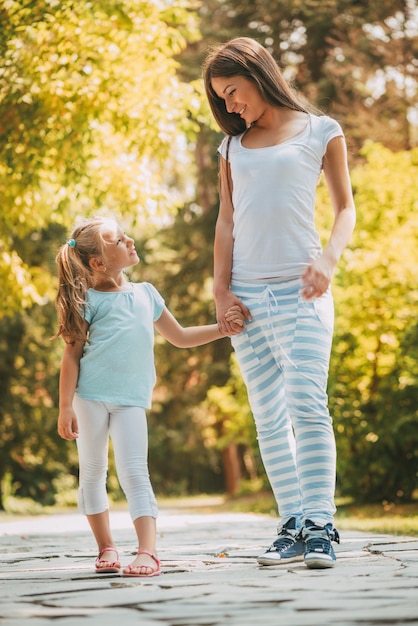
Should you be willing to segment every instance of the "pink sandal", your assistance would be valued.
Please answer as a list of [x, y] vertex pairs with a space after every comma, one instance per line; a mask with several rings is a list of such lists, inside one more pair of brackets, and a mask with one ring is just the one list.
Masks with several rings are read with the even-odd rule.
[[[121, 565], [119, 561], [119, 556], [118, 552], [115, 548], [109, 547], [104, 547], [100, 552], [96, 559], [95, 566], [96, 573], [119, 573]], [[100, 557], [107, 551], [111, 551], [115, 553], [117, 557], [116, 561], [111, 561], [105, 560]]]
[[[145, 550], [138, 550], [137, 555], [145, 554], [151, 557], [156, 563], [156, 566], [153, 570], [150, 566], [142, 565], [129, 565], [122, 572], [123, 576], [134, 577], [152, 577], [160, 575], [161, 571], [161, 565], [159, 559], [154, 555], [150, 552]], [[151, 572], [147, 574], [136, 573], [132, 571], [140, 568], [144, 568], [151, 569]]]

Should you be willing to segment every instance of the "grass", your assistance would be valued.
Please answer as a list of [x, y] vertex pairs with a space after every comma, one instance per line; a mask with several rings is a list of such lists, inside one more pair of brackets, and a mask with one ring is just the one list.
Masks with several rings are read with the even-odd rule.
[[[358, 505], [337, 498], [337, 512], [334, 524], [341, 530], [353, 530], [383, 534], [411, 536], [418, 537], [418, 501], [406, 504], [380, 504]], [[267, 492], [234, 497], [218, 496], [199, 496], [173, 499], [169, 498], [160, 500], [160, 508], [169, 508], [208, 513], [213, 512], [249, 512], [277, 516], [276, 504], [271, 494]]]
[[[379, 504], [359, 505], [337, 498], [337, 511], [335, 523], [339, 530], [354, 530], [375, 533], [418, 537], [418, 500], [405, 504], [393, 504], [387, 503]], [[210, 513], [215, 512], [249, 512], [278, 517], [275, 502], [270, 492], [261, 492], [231, 497], [223, 495], [205, 495], [168, 498], [158, 498], [160, 508], [173, 511]], [[16, 502], [17, 499], [12, 499], [10, 508], [5, 512], [0, 512], [0, 523], [25, 516], [63, 513], [76, 510], [75, 508], [55, 507], [43, 507], [26, 499], [22, 502]], [[118, 502], [111, 508], [118, 509], [125, 509], [127, 504]]]
[[357, 530], [367, 532], [374, 532], [386, 534], [410, 536], [418, 537], [418, 502], [404, 504], [388, 504], [390, 503], [356, 506], [354, 504], [344, 505], [338, 507], [336, 518], [336, 525], [343, 530]]

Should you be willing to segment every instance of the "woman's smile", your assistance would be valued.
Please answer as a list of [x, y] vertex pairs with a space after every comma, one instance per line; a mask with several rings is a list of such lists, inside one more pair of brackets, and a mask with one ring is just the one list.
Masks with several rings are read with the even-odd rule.
[[266, 104], [262, 98], [258, 89], [254, 82], [242, 76], [235, 76], [231, 77], [214, 77], [211, 82], [212, 88], [219, 98], [223, 99], [225, 103], [225, 107], [228, 113], [236, 114], [246, 121], [247, 125], [251, 124], [261, 116], [264, 111]]

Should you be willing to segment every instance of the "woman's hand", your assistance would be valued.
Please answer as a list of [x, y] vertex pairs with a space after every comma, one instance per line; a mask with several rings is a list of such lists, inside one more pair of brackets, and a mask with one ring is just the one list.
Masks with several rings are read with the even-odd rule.
[[327, 290], [331, 282], [334, 269], [334, 265], [323, 255], [322, 255], [309, 266], [307, 268], [302, 276], [303, 285], [301, 293], [302, 297], [306, 300], [311, 300], [324, 294]]
[[219, 330], [222, 334], [231, 335], [241, 332], [245, 321], [252, 319], [248, 309], [231, 291], [227, 291], [222, 297], [216, 297], [216, 316]]
[[59, 414], [58, 421], [58, 433], [62, 439], [71, 440], [78, 438], [78, 425], [76, 416], [72, 408], [68, 408], [64, 409], [61, 409]]

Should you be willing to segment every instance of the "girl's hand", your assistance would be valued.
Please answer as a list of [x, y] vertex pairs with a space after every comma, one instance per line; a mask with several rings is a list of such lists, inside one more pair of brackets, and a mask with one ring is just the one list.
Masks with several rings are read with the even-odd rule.
[[303, 287], [302, 288], [301, 294], [304, 299], [308, 301], [321, 296], [326, 292], [331, 282], [334, 268], [333, 264], [328, 261], [324, 255], [322, 255], [309, 266], [307, 268], [302, 276]]
[[232, 306], [226, 311], [225, 316], [226, 321], [231, 324], [236, 324], [243, 328], [245, 319], [243, 314], [239, 305], [238, 304]]
[[[232, 335], [241, 332], [243, 327], [243, 321], [252, 319], [250, 313], [246, 306], [230, 291], [228, 291], [221, 297], [216, 297], [216, 314], [218, 326], [221, 333], [225, 335]], [[237, 314], [235, 307], [241, 312], [241, 315]]]
[[78, 425], [76, 416], [72, 408], [69, 408], [60, 410], [58, 421], [58, 433], [62, 439], [71, 440], [78, 438]]

